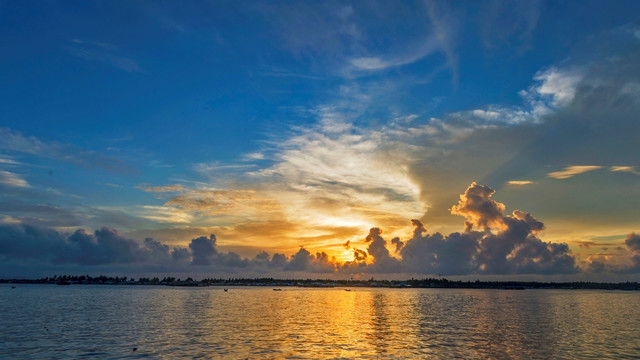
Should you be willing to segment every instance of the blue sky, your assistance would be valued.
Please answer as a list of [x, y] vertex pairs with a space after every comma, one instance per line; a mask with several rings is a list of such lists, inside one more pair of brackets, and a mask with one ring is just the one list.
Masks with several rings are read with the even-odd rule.
[[[294, 264], [262, 268], [254, 264], [256, 253], [281, 254], [292, 264], [300, 251], [317, 268], [300, 266], [296, 271], [325, 270], [323, 253], [336, 273], [427, 273], [448, 268], [455, 275], [557, 275], [599, 279], [624, 279], [640, 269], [633, 232], [639, 230], [637, 204], [640, 199], [636, 110], [640, 107], [640, 73], [637, 69], [640, 46], [639, 4], [633, 1], [329, 2], [197, 2], [1, 1], [0, 10], [1, 53], [0, 58], [0, 177], [1, 255], [8, 261], [0, 275], [43, 273], [60, 269], [71, 271], [153, 271], [273, 273], [294, 269]], [[400, 247], [393, 249], [391, 238], [410, 239], [425, 258], [434, 254], [431, 234], [465, 232], [462, 216], [475, 225], [468, 233], [481, 230], [499, 236], [515, 220], [534, 224], [512, 210], [528, 212], [545, 223], [544, 233], [531, 228], [529, 234], [545, 244], [566, 244], [573, 266], [554, 260], [540, 267], [483, 267], [480, 258], [489, 238], [474, 237], [469, 267], [465, 271], [440, 264], [431, 268], [412, 268]], [[150, 251], [142, 241], [149, 236], [168, 248], [187, 251], [182, 265], [160, 267], [149, 255], [99, 263], [74, 260], [35, 254], [18, 240], [29, 226], [56, 236], [64, 246], [79, 247], [69, 236], [83, 228], [94, 245], [114, 245], [93, 232], [106, 227], [133, 250]], [[507, 204], [501, 216], [479, 221], [477, 212], [451, 213], [461, 196], [482, 186], [497, 190], [486, 204]], [[188, 246], [202, 235], [215, 250], [210, 264], [219, 253], [248, 262], [213, 269], [193, 263], [199, 248]], [[382, 243], [366, 238], [373, 226], [385, 233]], [[428, 228], [417, 237], [410, 220], [418, 219]], [[513, 239], [509, 258], [525, 245]], [[356, 250], [369, 254], [358, 266]], [[45, 235], [32, 244], [56, 242]], [[34, 258], [51, 266], [32, 265]], [[388, 248], [390, 260], [378, 252]]]

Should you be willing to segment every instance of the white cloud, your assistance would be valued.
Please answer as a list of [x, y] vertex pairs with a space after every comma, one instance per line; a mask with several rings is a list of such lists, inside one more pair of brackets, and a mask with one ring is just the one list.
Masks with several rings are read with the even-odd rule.
[[506, 183], [507, 185], [516, 186], [522, 186], [534, 184], [534, 182], [533, 181], [525, 180], [511, 180]]
[[20, 163], [14, 160], [10, 157], [2, 155], [0, 155], [0, 164], [5, 165], [21, 165]]
[[257, 160], [261, 160], [265, 159], [265, 155], [261, 152], [251, 152], [253, 153], [249, 153], [245, 154], [242, 156], [243, 160], [248, 161]]
[[551, 99], [550, 104], [557, 108], [568, 105], [574, 98], [577, 84], [582, 80], [583, 76], [582, 72], [577, 69], [566, 69], [562, 70], [552, 67], [544, 71], [539, 72], [534, 76], [534, 80], [539, 81], [539, 85], [534, 89], [537, 93], [543, 96], [547, 96]]
[[613, 172], [626, 172], [638, 175], [640, 175], [640, 172], [635, 169], [635, 167], [631, 166], [611, 166], [609, 170]]
[[552, 172], [546, 175], [552, 178], [559, 179], [567, 179], [577, 175], [591, 171], [597, 170], [603, 168], [602, 166], [567, 166], [564, 170], [560, 171]]
[[[480, 109], [456, 112], [448, 115], [457, 118], [475, 120], [477, 124], [510, 125], [515, 125], [527, 123], [541, 123], [544, 117], [551, 114], [560, 109], [569, 105], [574, 99], [577, 86], [584, 77], [583, 69], [573, 68], [560, 69], [553, 67], [536, 73], [532, 79], [536, 82], [526, 90], [522, 90], [518, 93], [524, 100], [524, 105], [507, 107], [500, 105], [492, 104]], [[636, 87], [630, 85], [621, 90], [633, 95], [639, 92]]]
[[74, 56], [87, 61], [94, 61], [103, 63], [120, 69], [129, 72], [145, 72], [138, 64], [138, 63], [129, 56], [125, 54], [116, 46], [108, 43], [85, 41], [78, 39], [72, 39], [71, 42], [75, 45], [67, 47], [68, 51]]
[[356, 57], [349, 59], [349, 63], [357, 70], [369, 71], [384, 70], [388, 68], [411, 64], [435, 52], [439, 47], [438, 37], [431, 35], [424, 40], [423, 43], [407, 52], [383, 56], [370, 56]]
[[[320, 121], [319, 125], [306, 129], [300, 129], [296, 135], [281, 142], [275, 152], [276, 165], [250, 174], [260, 183], [269, 185], [268, 191], [283, 204], [283, 209], [288, 219], [321, 226], [339, 225], [348, 226], [370, 226], [375, 224], [375, 218], [381, 219], [398, 216], [403, 218], [420, 217], [426, 209], [419, 199], [419, 188], [409, 177], [407, 152], [384, 129], [379, 131], [356, 128], [346, 122], [340, 127], [333, 122]], [[340, 118], [339, 113], [334, 116], [324, 113], [325, 118]]]
[[23, 179], [18, 175], [14, 173], [8, 171], [0, 170], [0, 184], [12, 187], [24, 188], [28, 188], [32, 187], [27, 183], [27, 181]]
[[156, 206], [146, 205], [141, 207], [141, 210], [138, 211], [139, 216], [146, 219], [159, 222], [168, 223], [191, 223], [194, 218], [191, 214], [176, 207], [166, 206]]

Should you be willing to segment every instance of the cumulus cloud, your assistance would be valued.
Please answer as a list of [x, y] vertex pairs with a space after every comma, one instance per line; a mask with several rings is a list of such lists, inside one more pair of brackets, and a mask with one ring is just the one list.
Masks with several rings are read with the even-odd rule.
[[640, 235], [638, 235], [634, 233], [630, 233], [625, 240], [625, 243], [629, 249], [635, 252], [640, 252]]
[[[403, 241], [396, 237], [388, 244], [380, 228], [374, 227], [363, 240], [367, 249], [354, 248], [351, 243], [343, 246], [353, 251], [353, 260], [341, 263], [323, 251], [313, 253], [303, 246], [291, 256], [278, 253], [270, 254], [263, 250], [253, 258], [245, 258], [232, 251], [219, 251], [216, 235], [196, 237], [186, 247], [170, 246], [149, 238], [140, 243], [121, 235], [115, 229], [103, 228], [92, 233], [81, 230], [68, 234], [48, 228], [22, 224], [0, 224], [0, 258], [10, 263], [36, 261], [52, 265], [75, 265], [87, 270], [108, 265], [125, 265], [131, 270], [148, 270], [237, 273], [298, 273], [351, 274], [356, 273], [469, 275], [474, 274], [502, 275], [513, 274], [570, 274], [580, 271], [567, 244], [544, 242], [537, 236], [546, 226], [531, 214], [517, 209], [510, 214], [505, 213], [506, 206], [492, 199], [495, 190], [473, 182], [460, 197], [458, 202], [450, 209], [451, 213], [465, 218], [465, 230], [444, 235], [438, 232], [430, 233], [420, 220], [411, 220], [414, 229], [411, 238]], [[631, 266], [614, 268], [619, 272], [633, 272], [640, 269], [640, 236], [633, 233], [628, 235], [625, 243], [630, 254]], [[587, 268], [595, 271], [604, 260], [595, 258]], [[395, 256], [390, 253], [389, 246], [395, 246]]]
[[451, 213], [465, 217], [465, 231], [461, 233], [457, 232], [446, 235], [439, 233], [429, 234], [421, 221], [411, 220], [414, 227], [413, 236], [408, 240], [403, 242], [398, 237], [392, 240], [399, 258], [390, 255], [380, 229], [372, 228], [364, 241], [369, 244], [366, 252], [355, 249], [354, 254], [354, 261], [342, 265], [341, 270], [349, 272], [357, 271], [362, 272], [409, 273], [459, 275], [474, 274], [560, 274], [575, 273], [579, 271], [574, 257], [566, 244], [551, 243], [540, 240], [536, 235], [544, 229], [544, 224], [527, 212], [514, 210], [511, 215], [505, 214], [505, 205], [497, 202], [491, 198], [495, 191], [489, 187], [472, 183], [460, 197], [459, 203], [452, 207]]
[[[611, 253], [603, 254], [602, 253], [591, 255], [586, 258], [586, 271], [593, 273], [612, 273], [617, 274], [640, 273], [640, 236], [633, 232], [628, 234], [622, 243], [623, 246], [612, 249]], [[586, 246], [591, 246], [592, 244], [587, 243]], [[601, 244], [604, 245], [612, 245], [610, 244]]]
[[575, 260], [566, 244], [547, 243], [537, 238], [536, 234], [544, 229], [544, 225], [528, 213], [516, 210], [510, 215], [504, 215], [505, 206], [490, 198], [496, 191], [486, 186], [472, 183], [460, 198], [458, 204], [452, 207], [451, 213], [466, 217], [464, 233], [453, 233], [447, 236], [437, 233], [429, 236], [420, 222], [414, 221], [415, 231], [412, 239], [408, 240], [402, 251], [402, 259], [409, 269], [450, 274], [483, 273], [492, 274], [539, 273], [573, 273], [577, 271]]
[[59, 266], [68, 269], [72, 266], [81, 271], [104, 271], [105, 266], [117, 266], [122, 271], [220, 272], [229, 273], [236, 273], [240, 271], [258, 273], [266, 271], [292, 271], [312, 273], [326, 273], [335, 271], [335, 261], [322, 251], [314, 254], [303, 248], [290, 257], [277, 253], [272, 256], [265, 252], [260, 253], [253, 259], [244, 258], [234, 252], [223, 252], [218, 250], [215, 236], [193, 238], [187, 247], [172, 247], [148, 237], [141, 243], [123, 236], [115, 229], [103, 228], [91, 233], [81, 229], [71, 233], [63, 233], [47, 227], [11, 223], [0, 225], [0, 259], [9, 264], [30, 263], [36, 261], [37, 266]]
[[451, 213], [467, 217], [467, 221], [465, 221], [466, 231], [471, 231], [474, 226], [481, 228], [483, 230], [487, 230], [492, 226], [500, 225], [505, 208], [504, 204], [496, 202], [490, 199], [496, 191], [487, 186], [479, 185], [474, 182], [460, 197], [459, 203], [451, 208]]
[[60, 233], [52, 229], [22, 224], [0, 225], [0, 255], [7, 260], [36, 260], [58, 264], [96, 265], [124, 263], [132, 263], [138, 261], [143, 261], [147, 258], [148, 252], [136, 242], [130, 239], [123, 238], [116, 230], [105, 228], [96, 231], [92, 234], [79, 230], [69, 235]]

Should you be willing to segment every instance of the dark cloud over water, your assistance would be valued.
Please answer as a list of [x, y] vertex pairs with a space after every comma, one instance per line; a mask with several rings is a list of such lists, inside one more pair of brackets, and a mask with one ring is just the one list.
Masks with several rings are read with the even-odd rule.
[[[465, 231], [448, 234], [430, 233], [420, 220], [411, 220], [414, 227], [413, 236], [405, 241], [395, 237], [389, 243], [384, 239], [382, 228], [372, 228], [364, 240], [368, 245], [366, 250], [350, 247], [354, 254], [353, 262], [339, 263], [324, 252], [312, 253], [304, 247], [291, 256], [277, 253], [272, 255], [264, 251], [252, 258], [244, 258], [236, 253], [219, 251], [215, 235], [195, 238], [185, 247], [172, 247], [150, 238], [141, 243], [123, 236], [115, 229], [103, 228], [91, 233], [81, 230], [70, 233], [63, 233], [49, 228], [25, 224], [0, 225], [0, 258], [8, 264], [54, 267], [58, 266], [89, 272], [111, 266], [123, 271], [165, 271], [211, 273], [285, 273], [289, 272], [327, 274], [431, 274], [454, 275], [484, 274], [491, 275], [540, 274], [573, 274], [581, 271], [567, 244], [544, 242], [537, 236], [545, 228], [543, 223], [527, 212], [515, 210], [510, 214], [505, 213], [505, 205], [492, 199], [495, 190], [473, 182], [460, 197], [460, 201], [451, 208], [451, 213], [465, 217]], [[628, 235], [626, 242], [634, 266], [615, 270], [629, 272], [640, 270], [640, 237], [633, 233]], [[605, 265], [594, 262], [587, 271], [593, 271]], [[391, 255], [390, 248], [394, 248], [396, 256]]]

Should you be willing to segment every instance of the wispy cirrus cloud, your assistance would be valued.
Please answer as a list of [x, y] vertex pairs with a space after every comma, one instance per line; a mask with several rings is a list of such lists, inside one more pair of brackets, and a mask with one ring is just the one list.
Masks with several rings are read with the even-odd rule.
[[157, 193], [174, 192], [185, 190], [183, 186], [179, 184], [172, 184], [174, 185], [156, 186], [152, 186], [138, 187], [147, 192]]
[[506, 183], [506, 184], [512, 186], [522, 186], [534, 184], [534, 182], [533, 181], [525, 180], [511, 180]]
[[349, 59], [349, 64], [353, 66], [356, 70], [369, 71], [379, 71], [394, 67], [410, 64], [415, 62], [437, 51], [439, 47], [439, 42], [437, 36], [429, 36], [419, 45], [410, 51], [403, 54], [397, 54], [385, 56], [357, 57]]
[[564, 170], [548, 173], [547, 176], [552, 178], [559, 179], [567, 179], [577, 175], [596, 170], [603, 168], [603, 166], [567, 166]]
[[609, 170], [613, 172], [624, 172], [640, 175], [640, 173], [635, 167], [631, 166], [611, 166]]
[[28, 182], [19, 175], [15, 173], [7, 171], [0, 170], [0, 185], [17, 188], [29, 188], [32, 186]]
[[99, 62], [107, 65], [112, 66], [130, 73], [135, 72], [144, 72], [144, 69], [141, 68], [138, 63], [116, 46], [108, 43], [82, 40], [77, 38], [71, 40], [72, 45], [67, 45], [66, 47], [70, 54], [81, 59], [88, 61]]
[[86, 168], [98, 168], [111, 171], [120, 172], [127, 172], [132, 169], [123, 161], [119, 159], [101, 154], [91, 150], [87, 150], [70, 144], [66, 144], [54, 141], [45, 141], [33, 136], [25, 135], [18, 131], [7, 128], [0, 127], [0, 149], [62, 161], [70, 163]]
[[157, 198], [165, 200], [162, 206], [143, 206], [147, 213], [140, 216], [148, 219], [163, 222], [183, 223], [198, 219], [202, 222], [209, 223], [236, 225], [256, 221], [260, 218], [269, 217], [270, 213], [278, 211], [281, 207], [278, 202], [262, 193], [254, 190], [228, 189], [219, 189], [205, 186], [195, 187], [189, 187], [177, 184], [162, 186], [137, 186], [146, 192], [155, 193]]

